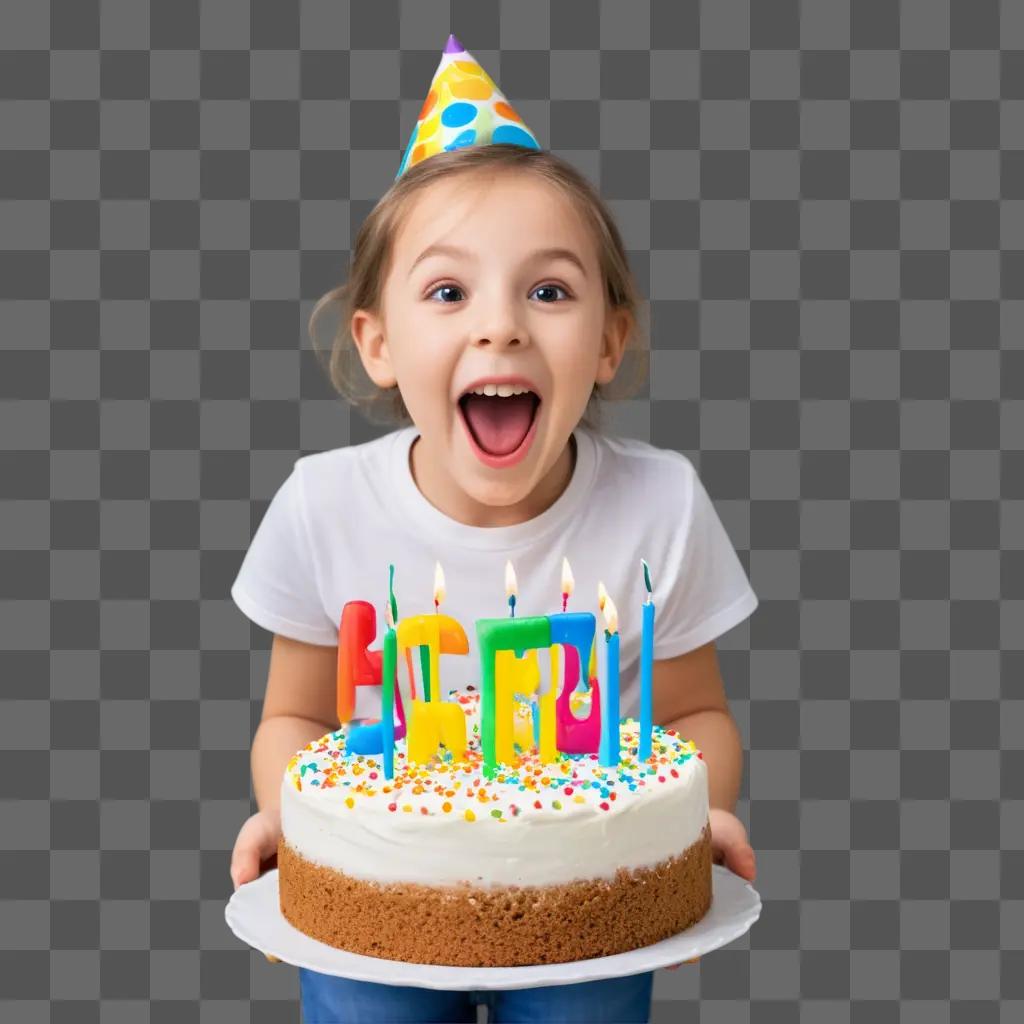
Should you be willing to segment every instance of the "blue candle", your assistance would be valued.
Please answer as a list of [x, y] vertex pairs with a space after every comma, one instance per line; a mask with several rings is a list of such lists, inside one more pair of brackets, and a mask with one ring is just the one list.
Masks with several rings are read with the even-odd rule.
[[619, 642], [617, 610], [613, 602], [601, 585], [600, 590], [600, 606], [606, 622], [605, 639], [602, 649], [604, 653], [604, 670], [601, 677], [601, 698], [602, 702], [601, 725], [601, 736], [598, 763], [607, 767], [617, 767], [619, 763], [620, 747], [619, 690]]
[[640, 761], [645, 761], [651, 756], [652, 736], [652, 683], [655, 606], [653, 602], [649, 568], [645, 560], [641, 560], [647, 597], [642, 609], [642, 626], [640, 672], [641, 691], [640, 696], [640, 728], [638, 756]]
[[551, 635], [551, 644], [573, 645], [577, 650], [581, 666], [585, 662], [594, 639], [596, 628], [596, 619], [592, 613], [566, 612], [549, 615]]
[[572, 710], [571, 697], [578, 684], [580, 666], [585, 664], [595, 641], [596, 619], [592, 613], [564, 613], [549, 615], [552, 645], [562, 645], [565, 650], [565, 677], [562, 681], [561, 694], [558, 693], [558, 658], [553, 661], [551, 685], [555, 688], [556, 738], [557, 750], [566, 753], [590, 753], [599, 750], [602, 707], [593, 698], [587, 718], [578, 718]]

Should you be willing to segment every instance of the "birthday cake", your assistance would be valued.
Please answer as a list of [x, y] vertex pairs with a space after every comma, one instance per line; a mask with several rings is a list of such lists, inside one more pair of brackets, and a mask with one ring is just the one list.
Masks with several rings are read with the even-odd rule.
[[[297, 929], [334, 947], [386, 959], [458, 966], [513, 966], [587, 959], [636, 949], [672, 936], [702, 919], [711, 903], [711, 855], [707, 769], [699, 749], [672, 731], [653, 726], [650, 759], [638, 760], [639, 723], [629, 717], [620, 723], [620, 755], [617, 766], [601, 766], [597, 753], [559, 754], [543, 763], [530, 737], [530, 705], [517, 700], [513, 719], [518, 764], [500, 767], [491, 779], [484, 772], [478, 692], [453, 692], [448, 696], [466, 715], [466, 747], [461, 759], [444, 750], [428, 765], [409, 761], [405, 740], [395, 740], [392, 780], [385, 779], [381, 755], [351, 755], [346, 748], [348, 724], [308, 745], [291, 759], [284, 775], [281, 797], [282, 836], [278, 856], [281, 912]], [[587, 704], [588, 693], [576, 691], [573, 705]]]
[[[400, 619], [391, 586], [382, 649], [369, 650], [377, 635], [377, 612], [365, 601], [344, 603], [338, 634], [338, 727], [295, 753], [282, 778], [278, 863], [281, 912], [299, 930], [336, 948], [395, 961], [458, 966], [510, 966], [566, 962], [605, 956], [653, 944], [692, 926], [708, 912], [712, 895], [708, 770], [695, 744], [652, 722], [653, 594], [646, 563], [641, 635], [639, 719], [619, 717], [619, 623], [614, 603], [600, 584], [597, 599], [605, 621], [602, 639], [592, 613], [566, 611], [574, 583], [563, 559], [562, 614], [517, 616], [514, 572], [507, 565], [508, 618], [476, 620], [480, 688], [444, 689], [439, 657], [469, 654], [468, 638], [457, 620], [439, 612], [445, 589], [437, 566], [433, 613]], [[540, 149], [537, 139], [476, 59], [451, 35], [405, 150], [397, 175], [419, 175], [421, 162], [461, 148], [495, 144]], [[365, 685], [381, 688], [380, 719], [354, 721], [355, 687]], [[551, 674], [542, 680], [537, 652], [550, 652]]]

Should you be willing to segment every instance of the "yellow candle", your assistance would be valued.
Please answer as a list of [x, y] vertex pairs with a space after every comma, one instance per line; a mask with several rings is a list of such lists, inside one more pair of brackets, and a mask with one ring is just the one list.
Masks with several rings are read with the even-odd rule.
[[[439, 666], [441, 654], [468, 654], [468, 639], [461, 625], [453, 617], [436, 613], [408, 617], [399, 622], [396, 631], [398, 653], [405, 651], [411, 675], [412, 665], [409, 655], [412, 648], [428, 648], [430, 680], [430, 700], [412, 700], [407, 725], [407, 755], [410, 762], [429, 763], [437, 753], [441, 742], [459, 760], [464, 759], [466, 748], [465, 715], [460, 705], [443, 699]], [[438, 564], [435, 576], [434, 601], [436, 610], [444, 596], [444, 581]]]
[[538, 700], [540, 721], [538, 754], [542, 763], [548, 763], [557, 760], [556, 734], [556, 699], [560, 669], [558, 645], [553, 645], [549, 648], [551, 660], [551, 683], [547, 692], [539, 696]]
[[[595, 677], [597, 673], [596, 663], [597, 638], [595, 634], [595, 642], [592, 644], [588, 668], [588, 677], [587, 681], [589, 686], [589, 680]], [[608, 599], [608, 593], [602, 581], [599, 581], [598, 588], [598, 604], [600, 612], [604, 612], [606, 603]]]
[[522, 750], [531, 750], [534, 746], [534, 735], [532, 705], [521, 702], [514, 702], [514, 719], [513, 742]]
[[397, 625], [398, 652], [414, 647], [427, 646], [430, 658], [431, 700], [442, 700], [442, 695], [440, 683], [439, 656], [443, 654], [468, 654], [468, 639], [461, 625], [452, 617], [438, 613], [407, 617]]
[[514, 709], [513, 692], [528, 696], [536, 692], [540, 679], [539, 667], [535, 648], [527, 651], [523, 658], [517, 658], [513, 650], [501, 650], [496, 653], [495, 678], [496, 732], [496, 755], [498, 761], [512, 765], [518, 764], [513, 745], [513, 719]]
[[466, 737], [466, 717], [461, 705], [447, 701], [431, 701], [413, 700], [408, 730], [407, 755], [410, 762], [428, 764], [438, 752], [442, 742], [457, 760], [464, 759], [467, 744]]

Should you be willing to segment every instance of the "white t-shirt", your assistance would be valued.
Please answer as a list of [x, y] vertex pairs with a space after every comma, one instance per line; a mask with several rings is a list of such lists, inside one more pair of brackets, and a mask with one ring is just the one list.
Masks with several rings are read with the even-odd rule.
[[[366, 443], [300, 457], [269, 505], [231, 589], [232, 598], [244, 614], [269, 631], [312, 644], [336, 645], [342, 608], [349, 600], [364, 599], [377, 607], [381, 640], [390, 562], [395, 565], [395, 594], [400, 618], [433, 611], [434, 562], [441, 562], [447, 586], [441, 610], [461, 622], [469, 641], [469, 656], [442, 656], [443, 691], [480, 684], [475, 619], [506, 616], [505, 562], [512, 559], [518, 581], [517, 617], [560, 612], [562, 556], [569, 558], [576, 584], [567, 609], [595, 613], [599, 637], [605, 624], [597, 606], [598, 581], [603, 581], [619, 612], [621, 715], [638, 716], [641, 607], [645, 594], [640, 558], [650, 565], [656, 609], [654, 658], [672, 658], [707, 643], [748, 617], [759, 604], [732, 544], [691, 462], [680, 453], [578, 427], [574, 432], [578, 454], [569, 486], [547, 510], [530, 521], [507, 527], [471, 527], [447, 517], [421, 494], [411, 474], [409, 452], [418, 430], [412, 425]], [[379, 687], [357, 687], [356, 716], [378, 716], [380, 709]]]

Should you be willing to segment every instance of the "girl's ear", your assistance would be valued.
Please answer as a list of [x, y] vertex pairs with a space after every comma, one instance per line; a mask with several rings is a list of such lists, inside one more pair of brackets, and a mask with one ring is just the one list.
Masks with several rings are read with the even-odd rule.
[[611, 309], [607, 315], [595, 383], [603, 385], [609, 384], [614, 378], [622, 361], [627, 341], [633, 325], [632, 317], [626, 309]]
[[353, 313], [350, 325], [350, 332], [365, 370], [373, 383], [384, 389], [396, 386], [397, 380], [392, 368], [389, 348], [385, 335], [383, 322], [380, 317], [366, 310], [358, 310]]

